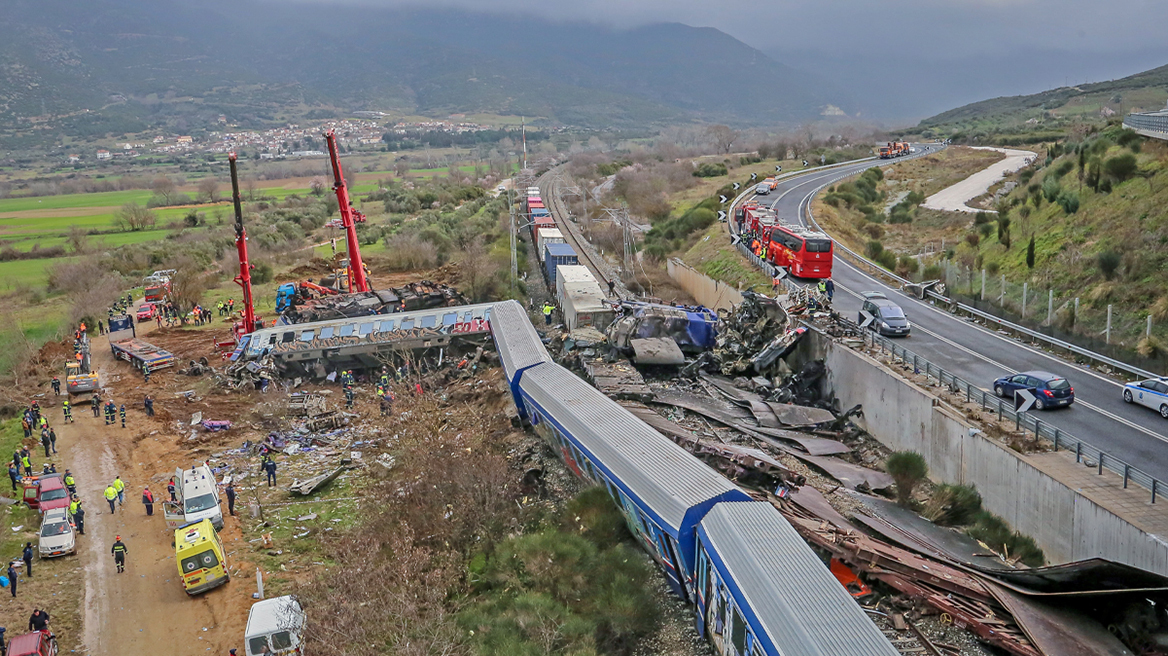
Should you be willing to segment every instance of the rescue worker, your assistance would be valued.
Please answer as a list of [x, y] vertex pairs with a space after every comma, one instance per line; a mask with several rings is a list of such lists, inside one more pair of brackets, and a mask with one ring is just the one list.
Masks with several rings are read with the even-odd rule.
[[10, 461], [8, 468], [8, 472], [10, 477], [13, 492], [16, 493], [17, 489], [17, 480], [19, 477], [19, 469], [15, 461]]
[[143, 370], [143, 380], [144, 384], [149, 383], [151, 371], [150, 367], [144, 365]]
[[354, 404], [354, 393], [352, 387], [345, 387], [346, 408], [352, 411]]
[[52, 379], [51, 384], [55, 395], [60, 395], [60, 381], [55, 375]]
[[615, 296], [615, 283], [613, 280], [609, 280], [607, 283], [610, 297]]
[[81, 501], [76, 499], [76, 508], [74, 511], [71, 504], [71, 510], [74, 523], [80, 535], [84, 535], [84, 519], [85, 511]]
[[53, 454], [57, 454], [58, 452], [55, 445], [56, 443], [57, 437], [54, 429], [50, 428], [49, 431], [49, 436]]
[[109, 505], [111, 514], [115, 514], [116, 510], [115, 503], [118, 497], [116, 489], [115, 489], [112, 484], [107, 486], [104, 492], [104, 497], [107, 501]]
[[234, 300], [232, 299], [228, 299], [227, 305], [228, 309], [228, 313], [231, 314], [233, 313], [234, 304]]
[[545, 320], [545, 325], [550, 326], [552, 322], [552, 315], [554, 308], [549, 302], [545, 302], [542, 308], [542, 312], [544, 316]]
[[98, 394], [94, 394], [91, 398], [91, 405], [93, 417], [97, 418], [99, 415], [99, 408], [101, 400]]
[[817, 285], [817, 290], [820, 295], [827, 296], [827, 287], [825, 279], [821, 279]]
[[391, 396], [388, 392], [380, 396], [380, 412], [381, 416], [388, 416], [392, 408]]
[[66, 400], [63, 401], [63, 407], [62, 405], [64, 422], [67, 423], [73, 423], [72, 412], [72, 408], [67, 398]]
[[41, 632], [48, 631], [48, 626], [50, 618], [48, 612], [35, 607], [29, 619], [29, 632]]
[[121, 481], [120, 475], [116, 477], [111, 486], [116, 490], [118, 501], [118, 506], [124, 505], [124, 496], [125, 484]]
[[228, 501], [229, 513], [230, 515], [234, 516], [234, 508], [236, 493], [232, 482], [229, 481], [226, 486], [225, 493]]
[[12, 562], [10, 562], [7, 571], [11, 593], [14, 599], [17, 595], [18, 574], [14, 567]]
[[48, 422], [46, 417], [40, 415], [39, 422], [39, 426], [42, 431], [46, 430], [48, 427]]
[[388, 371], [385, 367], [382, 367], [381, 374], [379, 379], [379, 383], [380, 387], [384, 389], [388, 389], [390, 381]]
[[153, 399], [147, 394], [144, 399], [144, 405], [147, 417], [154, 417]]
[[115, 541], [111, 549], [111, 553], [113, 554], [118, 573], [124, 572], [125, 568], [125, 557], [128, 551], [125, 544], [121, 540], [120, 535], [115, 536]]
[[32, 476], [32, 465], [31, 460], [29, 455], [26, 450], [21, 457], [21, 463], [24, 469], [26, 476]]
[[171, 477], [168, 482], [167, 487], [171, 502], [176, 502], [176, 492], [175, 481], [174, 477]]
[[22, 558], [25, 564], [25, 569], [27, 576], [29, 579], [33, 578], [32, 573], [32, 562], [34, 553], [30, 542], [26, 542], [22, 554]]
[[142, 501], [145, 507], [147, 516], [153, 516], [154, 497], [148, 486], [144, 488], [142, 495]]
[[50, 457], [50, 447], [51, 445], [48, 432], [47, 430], [42, 430], [41, 437], [41, 443], [44, 449], [46, 459]]
[[113, 421], [113, 405], [112, 401], [107, 401], [103, 408], [103, 412], [105, 421], [105, 425], [110, 425]]
[[266, 475], [266, 479], [268, 487], [274, 487], [276, 483], [276, 472], [277, 466], [274, 460], [268, 455], [261, 463], [261, 469]]
[[99, 331], [99, 335], [105, 334], [105, 330], [103, 322], [99, 319], [98, 322]]
[[76, 486], [75, 479], [68, 468], [64, 471], [63, 481], [71, 495], [76, 495]]
[[835, 287], [834, 282], [830, 277], [824, 280], [825, 291], [829, 302], [831, 301], [834, 295], [834, 291]]
[[121, 422], [121, 427], [124, 428], [126, 427], [126, 408], [124, 402], [120, 407], [119, 413]]

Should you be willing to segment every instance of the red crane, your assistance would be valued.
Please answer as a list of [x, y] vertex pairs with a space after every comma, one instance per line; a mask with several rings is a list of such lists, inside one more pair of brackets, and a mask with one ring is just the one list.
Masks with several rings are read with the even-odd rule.
[[248, 259], [247, 238], [243, 223], [243, 219], [235, 153], [230, 153], [229, 160], [235, 216], [236, 243], [240, 268], [239, 275], [233, 280], [242, 287], [243, 301], [243, 315], [242, 334], [249, 334], [257, 329], [257, 320], [255, 316], [250, 273], [251, 266]]
[[342, 221], [342, 226], [346, 231], [346, 237], [348, 257], [348, 283], [350, 292], [367, 292], [371, 290], [365, 274], [364, 264], [361, 258], [355, 224], [366, 219], [364, 215], [351, 206], [348, 193], [341, 166], [334, 131], [330, 130], [324, 135], [327, 142], [333, 171], [334, 185]]

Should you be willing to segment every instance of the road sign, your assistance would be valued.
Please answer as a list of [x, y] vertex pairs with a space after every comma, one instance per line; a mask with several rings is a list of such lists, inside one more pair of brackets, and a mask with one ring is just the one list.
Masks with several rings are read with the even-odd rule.
[[736, 182], [733, 183], [733, 188], [734, 190], [738, 190], [740, 187], [740, 183]]
[[757, 179], [757, 173], [751, 173], [751, 180], [754, 181]]
[[718, 215], [719, 221], [724, 221], [727, 219], [727, 215], [725, 211], [719, 210]]
[[741, 241], [741, 237], [740, 236], [736, 234], [731, 234], [732, 245], [736, 245]]
[[728, 199], [727, 198], [727, 197], [723, 195], [719, 195], [720, 201], [722, 204], [726, 203]]
[[1015, 410], [1018, 412], [1025, 412], [1029, 410], [1034, 406], [1036, 399], [1034, 393], [1026, 389], [1020, 389], [1015, 391]]
[[862, 328], [866, 328], [873, 322], [875, 317], [866, 311], [861, 310], [860, 315], [862, 319], [860, 326]]
[[780, 172], [782, 169], [783, 168], [779, 165], [776, 165], [775, 168], [776, 172]]
[[780, 280], [786, 279], [788, 273], [787, 269], [783, 267], [777, 267], [775, 277]]

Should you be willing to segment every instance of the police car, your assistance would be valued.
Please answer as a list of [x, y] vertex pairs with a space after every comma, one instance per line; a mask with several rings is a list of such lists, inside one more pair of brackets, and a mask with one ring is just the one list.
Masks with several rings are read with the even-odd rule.
[[1162, 377], [1126, 384], [1123, 393], [1124, 402], [1139, 404], [1157, 411], [1163, 418], [1168, 419], [1168, 377]]

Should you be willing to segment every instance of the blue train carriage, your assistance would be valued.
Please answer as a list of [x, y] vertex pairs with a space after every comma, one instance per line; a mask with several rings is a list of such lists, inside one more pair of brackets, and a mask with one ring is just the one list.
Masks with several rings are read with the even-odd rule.
[[604, 486], [619, 507], [636, 539], [658, 561], [675, 593], [687, 600], [693, 600], [696, 559], [696, 529], [703, 516], [719, 502], [745, 502], [751, 499], [729, 481], [569, 371], [551, 362], [527, 368], [519, 382], [522, 404], [536, 431], [549, 441], [576, 474]]
[[786, 520], [769, 503], [755, 502], [716, 505], [703, 519], [698, 530], [696, 619], [699, 631], [723, 656], [898, 656], [898, 652]]
[[527, 413], [521, 398], [519, 383], [525, 370], [537, 365], [553, 361], [522, 305], [516, 301], [510, 300], [497, 303], [492, 307], [491, 330], [510, 390], [521, 419], [528, 420]]

